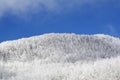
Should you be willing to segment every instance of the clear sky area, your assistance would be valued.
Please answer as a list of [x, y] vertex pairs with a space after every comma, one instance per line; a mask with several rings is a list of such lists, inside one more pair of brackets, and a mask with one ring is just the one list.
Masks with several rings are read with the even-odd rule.
[[27, 37], [39, 35], [47, 33], [67, 33], [86, 34], [104, 34], [111, 35], [116, 37], [120, 37], [120, 0], [0, 0], [0, 42], [6, 41], [9, 40], [13, 40], [25, 37]]

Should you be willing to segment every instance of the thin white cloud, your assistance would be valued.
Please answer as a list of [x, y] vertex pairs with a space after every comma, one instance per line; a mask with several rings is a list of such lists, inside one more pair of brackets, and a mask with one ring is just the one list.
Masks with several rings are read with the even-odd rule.
[[[106, 2], [102, 0], [0, 0], [0, 14], [1, 16], [5, 14], [6, 13], [18, 14], [25, 13], [33, 13], [37, 11], [42, 11], [42, 10], [46, 11], [59, 12], [63, 10], [65, 11], [70, 9], [74, 9], [72, 8], [75, 7], [81, 8], [81, 5], [88, 4], [92, 4], [98, 2]], [[105, 0], [107, 1], [109, 0]]]
[[111, 25], [108, 25], [107, 28], [110, 34], [116, 36], [120, 35], [119, 34], [115, 26]]
[[76, 0], [75, 1], [69, 0], [71, 1], [65, 0], [67, 1], [59, 0], [61, 1], [57, 0], [0, 0], [0, 12], [3, 13], [6, 11], [18, 11], [22, 12], [30, 9], [35, 9], [36, 8], [41, 9], [45, 9], [45, 8], [49, 10], [52, 10], [61, 5], [62, 6], [68, 5], [70, 2], [75, 2]]

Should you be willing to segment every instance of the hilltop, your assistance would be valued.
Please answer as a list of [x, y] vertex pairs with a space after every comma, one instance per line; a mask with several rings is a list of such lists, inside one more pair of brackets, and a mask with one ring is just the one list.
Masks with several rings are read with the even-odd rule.
[[[120, 71], [119, 69], [120, 65], [120, 58], [119, 60], [120, 52], [120, 39], [107, 35], [102, 34], [90, 35], [69, 34], [65, 33], [60, 34], [58, 33], [52, 33], [50, 34], [46, 34], [38, 36], [34, 36], [29, 38], [25, 38], [12, 41], [8, 41], [0, 43], [0, 75], [0, 79], [5, 80], [89, 80], [115, 80], [119, 79], [120, 75], [118, 74]], [[103, 74], [104, 75], [106, 76], [104, 78]]]

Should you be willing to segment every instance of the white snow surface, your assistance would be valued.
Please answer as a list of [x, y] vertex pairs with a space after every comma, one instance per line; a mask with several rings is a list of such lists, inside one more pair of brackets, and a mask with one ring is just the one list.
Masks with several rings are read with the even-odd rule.
[[102, 34], [90, 35], [84, 35], [72, 34], [60, 33], [62, 34], [56, 33], [49, 33], [51, 34], [46, 34], [38, 36], [11, 41], [8, 41], [0, 43], [0, 80], [120, 80], [120, 39], [107, 35]]

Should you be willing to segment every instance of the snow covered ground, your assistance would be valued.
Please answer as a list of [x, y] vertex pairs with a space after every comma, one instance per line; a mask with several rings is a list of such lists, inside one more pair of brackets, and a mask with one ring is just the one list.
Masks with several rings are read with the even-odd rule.
[[120, 80], [120, 40], [119, 38], [115, 38], [111, 36], [101, 34], [91, 35], [87, 35], [67, 34], [56, 34], [53, 33], [49, 34], [45, 34], [40, 36], [36, 36], [17, 40], [4, 42], [0, 43], [0, 80]]

